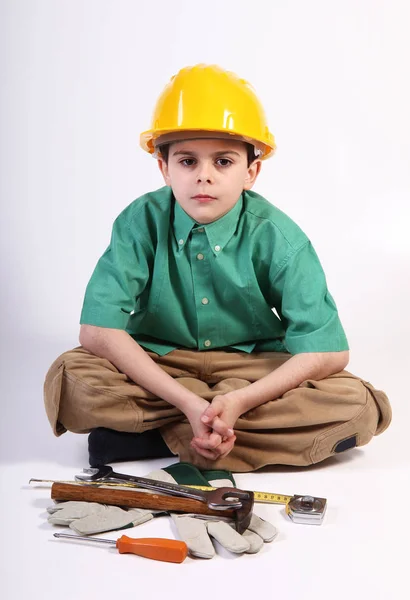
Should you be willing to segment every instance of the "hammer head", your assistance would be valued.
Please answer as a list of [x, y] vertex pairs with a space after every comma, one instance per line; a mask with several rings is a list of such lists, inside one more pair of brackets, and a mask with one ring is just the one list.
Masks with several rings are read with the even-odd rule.
[[251, 491], [239, 490], [236, 488], [226, 488], [227, 491], [223, 494], [224, 498], [238, 498], [241, 502], [241, 507], [232, 510], [236, 531], [240, 534], [244, 533], [248, 527], [251, 520], [254, 502], [254, 493]]

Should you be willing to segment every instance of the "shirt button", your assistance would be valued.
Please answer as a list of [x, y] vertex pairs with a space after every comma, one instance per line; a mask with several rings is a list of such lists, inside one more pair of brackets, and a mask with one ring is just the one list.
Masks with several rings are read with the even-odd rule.
[[205, 297], [200, 301], [203, 302], [201, 303], [205, 305], [209, 303], [209, 299]]
[[184, 244], [184, 240], [182, 239], [181, 238], [178, 242], [179, 245], [183, 245]]
[[214, 248], [216, 252], [217, 250], [217, 252], [221, 250], [221, 247], [218, 245], [217, 244]]
[[202, 253], [198, 253], [196, 257], [198, 260], [202, 260], [204, 259], [204, 255]]
[[204, 342], [204, 346], [207, 347], [211, 346], [211, 341], [209, 340], [205, 340]]
[[196, 230], [199, 232], [204, 232], [204, 228], [202, 227], [201, 227]]

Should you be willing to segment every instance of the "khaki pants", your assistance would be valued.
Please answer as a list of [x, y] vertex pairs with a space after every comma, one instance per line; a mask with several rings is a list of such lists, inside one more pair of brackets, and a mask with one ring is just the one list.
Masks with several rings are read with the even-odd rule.
[[[235, 424], [236, 442], [234, 448], [228, 456], [216, 461], [210, 461], [198, 455], [190, 446], [192, 431], [185, 415], [176, 408], [136, 384], [107, 360], [93, 355], [80, 346], [61, 355], [52, 365], [46, 377], [44, 389], [46, 413], [54, 432], [57, 436], [68, 430], [78, 433], [86, 433], [99, 426], [126, 432], [138, 432], [158, 428], [170, 450], [184, 461], [190, 462], [201, 468], [220, 468], [240, 472], [252, 471], [267, 465], [308, 465], [319, 462], [346, 448], [364, 445], [387, 428], [391, 420], [391, 408], [386, 395], [345, 370], [319, 381], [307, 380], [298, 387], [242, 415]], [[251, 353], [224, 351], [207, 351], [203, 352], [178, 349], [162, 357], [152, 352], [146, 352], [161, 368], [185, 387], [208, 401], [218, 394], [245, 387], [276, 369], [290, 358], [291, 354], [274, 352]]]

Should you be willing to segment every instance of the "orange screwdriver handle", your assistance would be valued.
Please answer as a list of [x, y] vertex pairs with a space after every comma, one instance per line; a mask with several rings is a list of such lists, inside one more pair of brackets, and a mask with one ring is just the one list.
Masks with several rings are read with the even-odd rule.
[[116, 546], [120, 553], [132, 553], [144, 557], [161, 561], [177, 563], [182, 563], [188, 555], [188, 548], [186, 543], [182, 541], [162, 538], [133, 538], [123, 535], [117, 539]]

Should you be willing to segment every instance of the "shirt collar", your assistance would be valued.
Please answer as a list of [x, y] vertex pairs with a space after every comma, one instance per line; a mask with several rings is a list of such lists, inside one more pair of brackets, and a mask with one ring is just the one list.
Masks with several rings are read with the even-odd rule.
[[237, 227], [243, 203], [243, 195], [239, 199], [229, 212], [214, 222], [207, 224], [199, 224], [184, 211], [177, 201], [175, 201], [174, 210], [173, 225], [175, 237], [178, 245], [178, 252], [184, 248], [190, 233], [193, 228], [204, 228], [209, 243], [214, 255], [220, 254], [233, 235]]
[[182, 208], [176, 200], [174, 200], [174, 205], [173, 226], [175, 238], [178, 245], [178, 251], [180, 251], [184, 248], [190, 233], [192, 229], [196, 224], [195, 220], [190, 217]]

